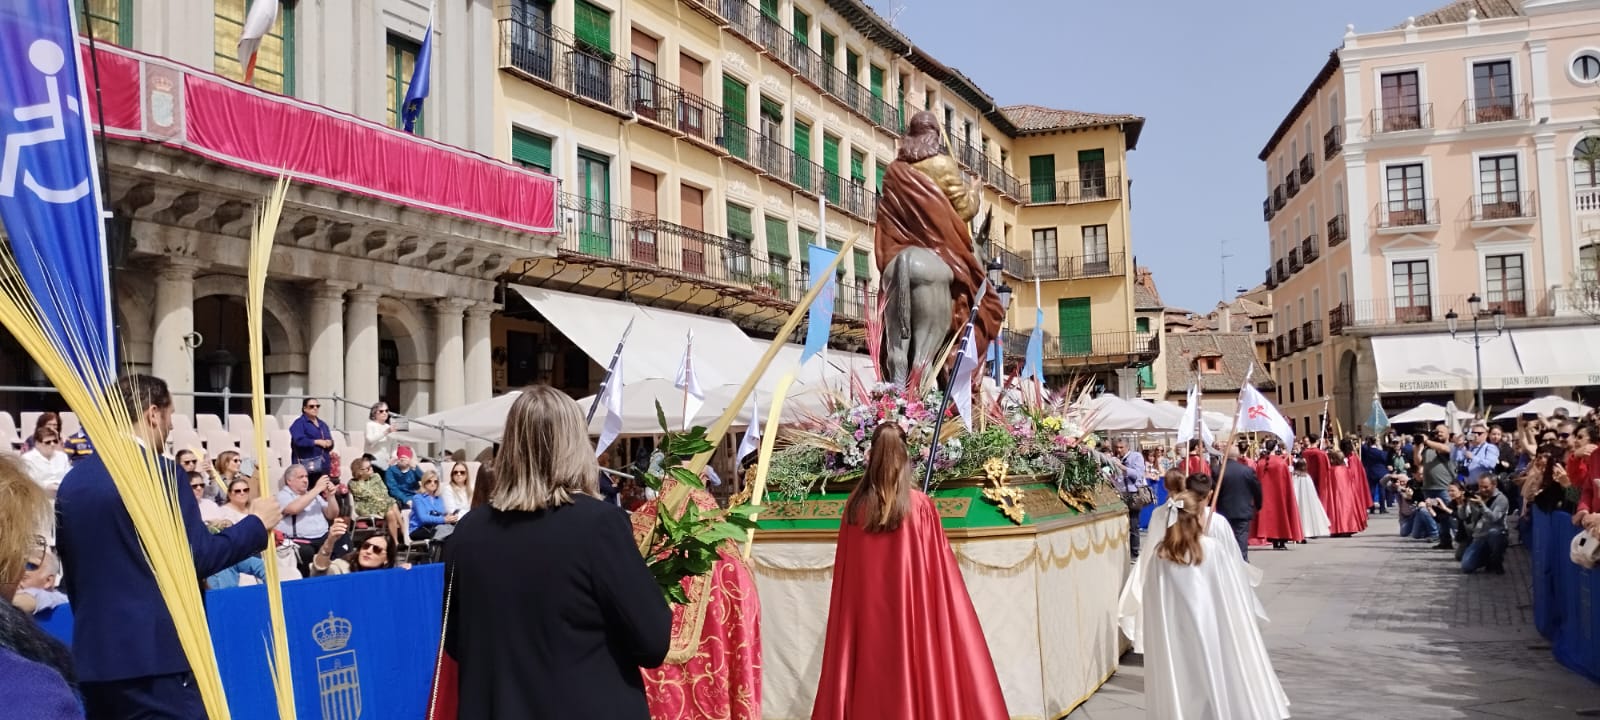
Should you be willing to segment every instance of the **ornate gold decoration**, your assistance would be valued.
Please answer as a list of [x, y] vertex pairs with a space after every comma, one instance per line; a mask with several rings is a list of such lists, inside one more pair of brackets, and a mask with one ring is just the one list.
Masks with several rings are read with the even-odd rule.
[[[796, 502], [784, 502], [764, 506], [761, 514], [762, 520], [837, 520], [842, 518], [846, 503], [845, 499], [815, 499]], [[972, 499], [957, 497], [937, 497], [932, 499], [941, 518], [965, 518], [970, 510]]]
[[958, 519], [965, 518], [970, 511], [971, 499], [962, 497], [954, 498], [934, 498], [935, 507], [941, 518], [953, 518]]
[[1008, 463], [999, 458], [990, 458], [983, 466], [989, 482], [982, 492], [985, 499], [996, 504], [1004, 515], [1015, 524], [1022, 525], [1026, 518], [1026, 510], [1024, 504], [1024, 494], [1020, 489], [1009, 486], [1007, 478]]

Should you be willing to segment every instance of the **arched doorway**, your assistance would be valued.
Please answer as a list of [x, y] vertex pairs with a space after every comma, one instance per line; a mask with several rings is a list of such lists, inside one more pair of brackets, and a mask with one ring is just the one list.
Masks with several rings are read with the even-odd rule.
[[[245, 307], [240, 297], [228, 295], [213, 295], [196, 299], [194, 306], [194, 331], [199, 334], [201, 343], [193, 352], [193, 369], [197, 395], [194, 402], [195, 413], [215, 414], [223, 418], [232, 413], [248, 414], [250, 386], [249, 340]], [[263, 337], [264, 355], [270, 355], [273, 349], [270, 338]], [[225, 392], [229, 397], [212, 397], [199, 394]]]

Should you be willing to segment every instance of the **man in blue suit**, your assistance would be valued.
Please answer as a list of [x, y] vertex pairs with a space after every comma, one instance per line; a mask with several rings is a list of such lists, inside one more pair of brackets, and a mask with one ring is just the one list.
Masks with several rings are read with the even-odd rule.
[[[58, 549], [65, 568], [64, 587], [72, 601], [74, 620], [73, 652], [88, 718], [113, 720], [205, 718], [206, 712], [185, 655], [130, 516], [102, 458], [94, 455], [76, 464], [62, 482], [57, 497]], [[176, 466], [163, 457], [157, 462], [178, 501], [198, 578], [203, 579], [266, 549], [267, 530], [281, 519], [279, 504], [271, 496], [254, 500], [250, 516], [215, 535], [207, 531], [193, 493], [186, 489]], [[135, 441], [152, 452], [160, 451], [172, 426], [172, 399], [165, 381], [144, 374], [121, 378], [116, 385], [135, 425]]]

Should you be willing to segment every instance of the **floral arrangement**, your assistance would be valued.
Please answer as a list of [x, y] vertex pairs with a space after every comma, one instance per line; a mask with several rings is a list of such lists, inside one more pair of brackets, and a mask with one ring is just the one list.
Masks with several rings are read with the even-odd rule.
[[1086, 497], [1103, 479], [1102, 467], [1115, 461], [1095, 450], [1100, 440], [1086, 429], [1092, 422], [1070, 407], [1067, 399], [1078, 395], [1069, 388], [1055, 394], [1026, 391], [1013, 387], [997, 393], [992, 386], [974, 399], [973, 431], [967, 432], [952, 402], [942, 424], [936, 421], [943, 394], [935, 387], [916, 393], [887, 382], [869, 386], [857, 382], [848, 393], [836, 393], [825, 403], [826, 411], [786, 428], [779, 440], [785, 447], [774, 455], [767, 484], [775, 502], [799, 500], [830, 482], [852, 482], [864, 474], [871, 435], [879, 424], [896, 423], [906, 436], [910, 453], [919, 470], [925, 466], [931, 448], [937, 445], [933, 486], [950, 479], [985, 477], [986, 463], [997, 458], [1005, 461], [1011, 475], [1048, 477], [1056, 483], [1063, 496]]

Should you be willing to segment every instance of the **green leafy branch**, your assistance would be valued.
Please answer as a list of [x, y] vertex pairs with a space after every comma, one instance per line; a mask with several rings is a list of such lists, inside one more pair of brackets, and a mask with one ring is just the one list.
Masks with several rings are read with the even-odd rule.
[[[667, 601], [685, 605], [690, 601], [682, 583], [683, 579], [707, 574], [714, 568], [725, 543], [742, 541], [757, 525], [754, 517], [760, 508], [743, 502], [734, 502], [728, 509], [703, 510], [690, 499], [678, 515], [664, 503], [658, 505], [658, 520], [646, 546], [646, 562]], [[705, 486], [698, 474], [685, 466], [694, 456], [714, 450], [705, 427], [697, 427], [678, 433], [669, 431], [664, 411], [658, 401], [655, 406], [658, 422], [664, 434], [660, 447], [659, 473], [653, 468], [643, 473], [642, 482], [664, 499], [663, 487], [669, 479], [695, 489], [705, 490]]]

